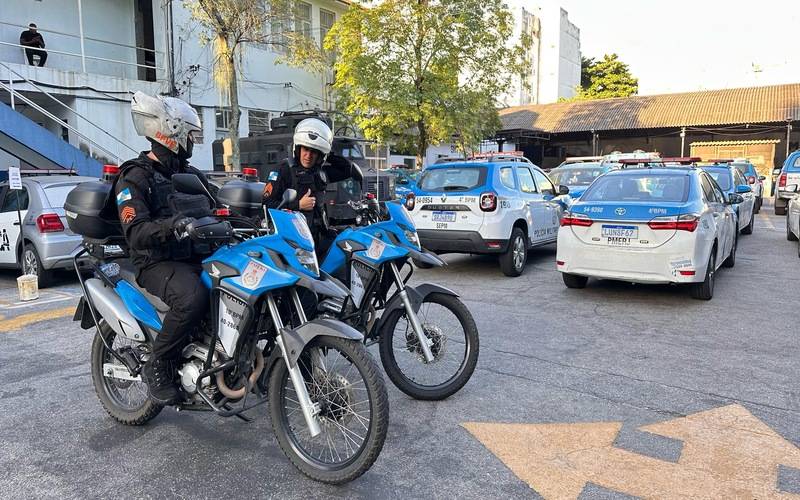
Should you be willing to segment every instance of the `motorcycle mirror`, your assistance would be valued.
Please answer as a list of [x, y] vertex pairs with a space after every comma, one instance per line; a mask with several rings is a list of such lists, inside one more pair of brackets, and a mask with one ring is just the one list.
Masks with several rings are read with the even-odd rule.
[[278, 207], [278, 209], [282, 208], [285, 204], [291, 203], [295, 201], [297, 197], [297, 191], [290, 188], [285, 190], [282, 196], [282, 200]]
[[216, 201], [213, 195], [208, 190], [204, 184], [196, 174], [183, 173], [172, 174], [171, 180], [174, 190], [185, 194], [198, 195], [206, 195], [211, 201], [213, 205], [216, 205]]
[[355, 180], [359, 182], [359, 184], [363, 182], [363, 173], [360, 167], [356, 164], [352, 162], [351, 163], [351, 177]]

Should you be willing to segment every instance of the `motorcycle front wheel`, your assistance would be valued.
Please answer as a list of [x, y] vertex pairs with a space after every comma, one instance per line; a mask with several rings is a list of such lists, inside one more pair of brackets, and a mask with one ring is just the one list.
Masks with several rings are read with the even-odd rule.
[[470, 378], [476, 367], [479, 349], [478, 330], [473, 318], [466, 306], [457, 297], [440, 293], [432, 293], [425, 297], [417, 314], [426, 336], [432, 341], [431, 349], [434, 359], [429, 364], [425, 359], [417, 337], [404, 309], [397, 309], [391, 312], [381, 330], [379, 343], [381, 361], [390, 380], [402, 391], [415, 399], [428, 400], [442, 400], [459, 391]]
[[377, 364], [361, 342], [323, 336], [316, 338], [306, 346], [297, 362], [311, 400], [319, 406], [320, 412], [317, 416], [322, 433], [311, 438], [284, 360], [277, 361], [269, 380], [269, 404], [273, 430], [284, 453], [300, 471], [314, 480], [331, 484], [343, 484], [358, 478], [372, 466], [381, 451], [387, 433], [389, 404], [387, 392]]

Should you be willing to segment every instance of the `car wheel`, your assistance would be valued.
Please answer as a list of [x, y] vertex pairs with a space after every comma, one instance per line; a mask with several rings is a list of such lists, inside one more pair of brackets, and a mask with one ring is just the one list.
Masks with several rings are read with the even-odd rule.
[[733, 245], [731, 251], [729, 255], [723, 263], [723, 266], [727, 268], [733, 268], [735, 265], [736, 253], [738, 246], [738, 233], [734, 239]]
[[512, 231], [508, 249], [500, 256], [499, 261], [502, 272], [507, 276], [512, 277], [517, 277], [521, 275], [524, 269], [527, 258], [527, 245], [524, 234], [521, 229], [515, 227]]
[[33, 244], [27, 242], [21, 257], [21, 266], [23, 273], [32, 274], [36, 275], [38, 279], [38, 288], [46, 288], [51, 284], [53, 275], [52, 271], [44, 269], [41, 259]]
[[758, 197], [756, 203], [755, 210], [754, 208], [754, 213], [756, 214], [760, 213], [760, 210], [762, 206], [763, 202], [763, 197]]
[[783, 207], [778, 205], [777, 200], [774, 207], [774, 211], [775, 215], [786, 215], [787, 208], [785, 204]]
[[742, 229], [742, 234], [746, 234], [748, 235], [753, 233], [754, 223], [754, 216], [755, 212], [752, 213], [750, 219], [749, 224]]
[[716, 251], [716, 247], [714, 247], [711, 252], [704, 281], [700, 283], [693, 284], [691, 290], [691, 294], [693, 298], [703, 300], [710, 300], [713, 296], [716, 272], [715, 267]]
[[791, 231], [790, 226], [789, 219], [787, 216], [786, 221], [786, 239], [789, 241], [797, 241], [798, 237]]
[[588, 277], [566, 273], [562, 273], [563, 281], [566, 287], [576, 289], [582, 289], [586, 287], [588, 281]]

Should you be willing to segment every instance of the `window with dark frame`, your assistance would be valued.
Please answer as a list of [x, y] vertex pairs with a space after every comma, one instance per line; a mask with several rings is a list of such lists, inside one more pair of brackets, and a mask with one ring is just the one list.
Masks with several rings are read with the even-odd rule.
[[250, 135], [261, 135], [265, 134], [271, 130], [270, 123], [271, 114], [267, 111], [259, 110], [248, 110], [248, 122]]

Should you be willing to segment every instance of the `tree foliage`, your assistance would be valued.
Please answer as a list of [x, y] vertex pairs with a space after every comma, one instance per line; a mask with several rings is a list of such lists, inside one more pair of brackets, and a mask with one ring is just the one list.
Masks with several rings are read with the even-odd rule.
[[238, 83], [246, 46], [251, 43], [275, 49], [283, 55], [277, 61], [296, 66], [302, 65], [313, 71], [321, 71], [324, 59], [315, 41], [305, 34], [293, 29], [294, 16], [293, 1], [289, 0], [184, 0], [184, 5], [202, 28], [201, 43], [212, 44], [214, 56], [213, 65], [213, 78], [220, 92], [222, 105], [230, 105], [229, 137], [232, 143], [231, 165], [234, 170], [240, 170], [239, 125], [241, 114], [238, 99]]
[[335, 25], [326, 38], [326, 48], [337, 52], [334, 88], [339, 99], [340, 109], [351, 116], [368, 139], [396, 142], [398, 147], [416, 151], [419, 165], [428, 145], [452, 141], [453, 137], [462, 149], [470, 148], [499, 128], [495, 98], [507, 91], [515, 75], [523, 74], [524, 43], [511, 47], [508, 42], [513, 32], [513, 17], [501, 0], [385, 0], [368, 8], [352, 7]]
[[628, 97], [638, 93], [638, 79], [631, 74], [628, 65], [619, 60], [618, 54], [604, 55], [603, 59], [598, 61], [593, 58], [582, 58], [581, 77], [581, 82], [574, 100], [581, 100], [602, 99], [620, 97]]

